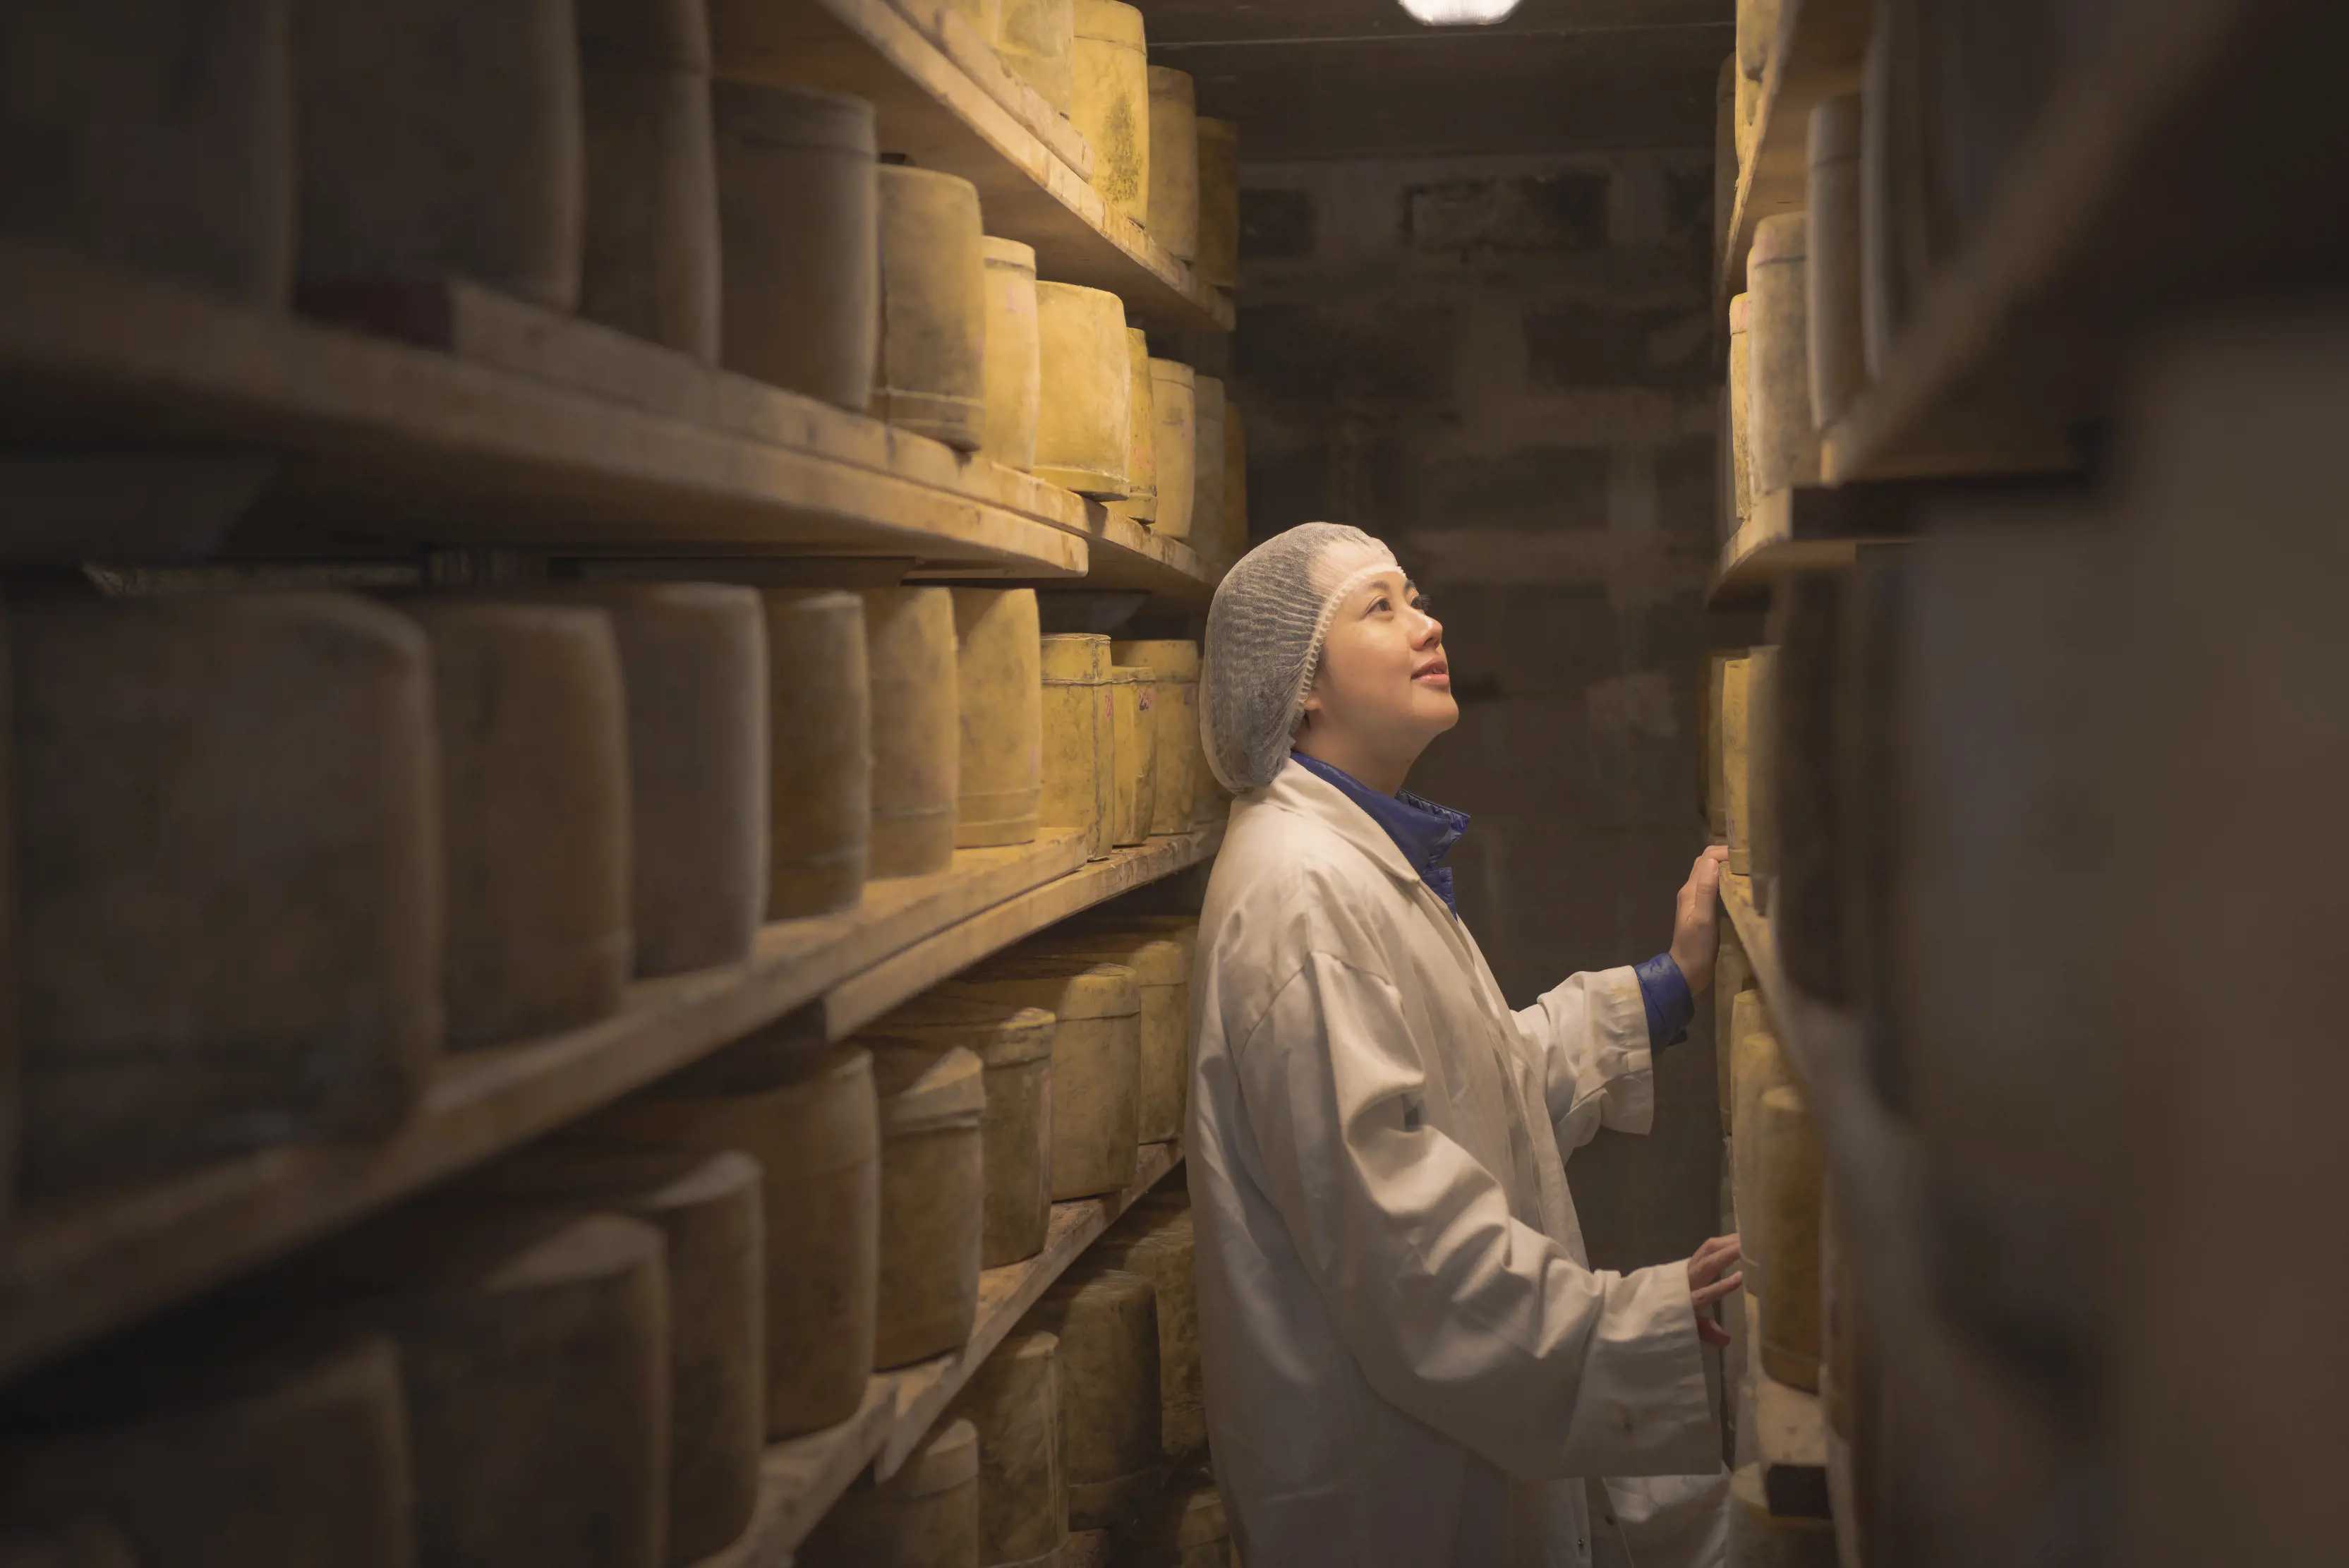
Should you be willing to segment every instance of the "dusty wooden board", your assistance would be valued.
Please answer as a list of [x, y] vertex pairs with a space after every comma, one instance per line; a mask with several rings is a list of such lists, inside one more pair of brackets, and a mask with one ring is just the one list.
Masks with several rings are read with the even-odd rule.
[[753, 1521], [740, 1542], [703, 1561], [698, 1568], [784, 1568], [792, 1552], [836, 1499], [870, 1464], [883, 1479], [897, 1469], [975, 1371], [1060, 1275], [1128, 1209], [1181, 1163], [1179, 1145], [1143, 1145], [1134, 1184], [1116, 1195], [1055, 1204], [1045, 1246], [1036, 1257], [982, 1274], [978, 1322], [965, 1348], [947, 1356], [874, 1376], [856, 1417], [833, 1428], [771, 1447], [762, 1463], [761, 1498]]
[[991, 44], [956, 7], [956, 0], [887, 0], [892, 6], [910, 21], [959, 68], [1081, 179], [1091, 180], [1093, 172], [1093, 149], [1067, 116], [1053, 108], [1040, 93], [1007, 66]]
[[264, 534], [299, 516], [316, 542], [476, 543], [787, 550], [900, 556], [1050, 576], [1081, 575], [1085, 546], [1065, 525], [1017, 513], [989, 496], [866, 465], [822, 443], [758, 440], [457, 356], [253, 308], [28, 245], [0, 244], [0, 434], [24, 446], [106, 439], [274, 452], [282, 459], [280, 483], [249, 524]]
[[[1936, 496], [1952, 492], [1948, 484], [1856, 483], [1840, 487], [1794, 486], [1757, 497], [1748, 518], [1721, 550], [1708, 602], [1713, 609], [1765, 607], [1774, 584], [1783, 576], [1848, 566], [1864, 546], [1902, 542], [1912, 536]], [[1978, 493], [1984, 488], [2008, 489], [2008, 482], [1956, 487]]]
[[1080, 836], [1060, 829], [1030, 846], [960, 852], [947, 874], [874, 883], [855, 911], [767, 926], [750, 962], [635, 984], [621, 1013], [586, 1028], [447, 1057], [419, 1111], [398, 1131], [375, 1143], [279, 1147], [134, 1187], [25, 1210], [0, 1260], [0, 1374], [15, 1370], [222, 1281], [626, 1094], [821, 996], [828, 987], [1025, 891], [1068, 877], [1084, 863]]
[[1102, 200], [1083, 177], [885, 0], [719, 0], [710, 7], [713, 41], [720, 76], [849, 92], [871, 100], [878, 112], [883, 151], [971, 181], [981, 196], [988, 233], [1034, 246], [1040, 278], [1103, 288], [1119, 295], [1150, 328], [1162, 331], [1230, 331], [1235, 317], [1231, 302]]
[[1861, 63], [1869, 32], [1871, 0], [1782, 0], [1778, 36], [1763, 84], [1753, 141], [1754, 152], [1739, 181], [1723, 255], [1718, 259], [1716, 290], [1718, 310], [1724, 317], [1729, 300], [1745, 288], [1747, 257], [1756, 226], [1763, 218], [1804, 210], [1807, 203], [1808, 129], [1811, 111], [1821, 100], [1859, 89]]
[[[1133, 519], [1109, 511], [1097, 502], [1084, 501], [1078, 529], [1088, 542], [1090, 566], [1082, 586], [1090, 589], [1145, 592], [1164, 599], [1187, 601], [1204, 607], [1226, 569], [1209, 561], [1183, 540], [1171, 539]], [[1039, 580], [1038, 586], [1072, 586]]]

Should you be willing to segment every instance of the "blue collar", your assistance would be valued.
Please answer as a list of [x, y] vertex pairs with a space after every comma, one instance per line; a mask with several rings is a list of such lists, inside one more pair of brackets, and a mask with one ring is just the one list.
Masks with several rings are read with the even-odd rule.
[[1465, 832], [1470, 821], [1468, 815], [1433, 803], [1405, 790], [1393, 796], [1376, 791], [1340, 769], [1301, 753], [1292, 753], [1293, 759], [1318, 777], [1338, 788], [1387, 833], [1413, 867], [1456, 916], [1452, 868], [1441, 863]]

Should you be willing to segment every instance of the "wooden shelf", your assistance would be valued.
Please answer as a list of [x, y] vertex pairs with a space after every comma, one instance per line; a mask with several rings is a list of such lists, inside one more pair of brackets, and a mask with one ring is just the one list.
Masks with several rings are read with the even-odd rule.
[[1748, 1404], [1754, 1423], [1754, 1451], [1771, 1514], [1781, 1517], [1832, 1518], [1828, 1477], [1830, 1428], [1819, 1396], [1772, 1379], [1760, 1366], [1760, 1310], [1751, 1295], [1741, 1292], [1746, 1320]]
[[2106, 29], [2025, 140], [1969, 244], [1927, 287], [1879, 384], [1859, 400], [1826, 443], [1829, 480], [2073, 468], [2083, 461], [2078, 435], [2113, 414], [2131, 362], [2149, 338], [2217, 312], [2335, 283], [2349, 256], [2349, 213], [2339, 199], [2349, 174], [2349, 141], [2308, 129], [2327, 119], [2337, 94], [2336, 64], [2349, 49], [2349, 10], [2323, 0], [2166, 0], [2123, 28]]
[[1756, 226], [1763, 218], [1804, 210], [1807, 204], [1808, 128], [1811, 110], [1823, 99], [1859, 89], [1861, 63], [1870, 28], [1871, 0], [1783, 0], [1777, 38], [1762, 88], [1751, 157], [1739, 180], [1723, 251], [1717, 263], [1716, 289], [1718, 313], [1724, 317], [1729, 300], [1745, 288], [1747, 257]]
[[760, 1501], [751, 1526], [736, 1544], [703, 1561], [698, 1568], [786, 1568], [792, 1552], [840, 1495], [870, 1464], [881, 1480], [895, 1473], [971, 1376], [1052, 1283], [1115, 1220], [1181, 1163], [1179, 1145], [1143, 1145], [1134, 1185], [1113, 1196], [1055, 1204], [1045, 1246], [1036, 1257], [982, 1273], [978, 1319], [970, 1340], [955, 1354], [873, 1377], [858, 1413], [842, 1425], [771, 1447], [763, 1459]]
[[[875, 104], [883, 151], [969, 180], [980, 192], [988, 234], [1033, 245], [1041, 278], [1107, 289], [1120, 296], [1151, 330], [1229, 331], [1236, 318], [1229, 297], [1204, 282], [1128, 218], [1112, 212], [1070, 161], [1052, 150], [1061, 127], [1009, 109], [888, 0], [720, 0], [710, 7], [713, 44], [721, 77], [852, 92]], [[918, 14], [931, 8], [908, 0]]]
[[375, 1143], [289, 1147], [222, 1161], [148, 1183], [26, 1208], [16, 1219], [0, 1262], [0, 1376], [216, 1284], [603, 1106], [785, 1015], [806, 1008], [837, 1037], [977, 959], [1093, 903], [1210, 857], [1221, 842], [1221, 823], [1086, 863], [1079, 834], [1055, 829], [1028, 846], [957, 852], [953, 868], [938, 876], [874, 882], [854, 911], [768, 925], [750, 962], [635, 984], [621, 1013], [586, 1028], [448, 1056], [419, 1108], [398, 1131]]

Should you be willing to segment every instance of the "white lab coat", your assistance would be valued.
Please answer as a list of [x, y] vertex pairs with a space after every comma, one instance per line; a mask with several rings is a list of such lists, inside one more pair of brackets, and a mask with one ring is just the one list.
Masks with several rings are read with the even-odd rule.
[[[1606, 1127], [1645, 1132], [1652, 1117], [1652, 1086], [1644, 1007], [1630, 968], [1576, 976], [1513, 1015], [1473, 940], [1377, 824], [1333, 786], [1291, 761], [1271, 785], [1236, 803], [1199, 929], [1187, 1166], [1195, 1212], [1202, 1355], [1216, 1469], [1240, 1552], [1250, 1568], [1588, 1568], [1593, 1541], [1581, 1476], [1682, 1478], [1719, 1469], [1720, 1452], [1683, 1264], [1622, 1274], [1590, 1270], [1559, 1155]], [[1608, 1490], [1621, 1515], [1671, 1527], [1713, 1482], [1673, 1480]], [[1719, 1563], [1718, 1552], [1641, 1555], [1637, 1564]]]

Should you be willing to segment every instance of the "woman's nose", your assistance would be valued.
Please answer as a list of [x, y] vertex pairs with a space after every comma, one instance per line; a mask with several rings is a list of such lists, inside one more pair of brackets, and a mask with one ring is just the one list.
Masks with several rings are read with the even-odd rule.
[[1443, 625], [1431, 614], [1422, 612], [1425, 624], [1414, 644], [1416, 648], [1424, 649], [1441, 644], [1443, 638]]

